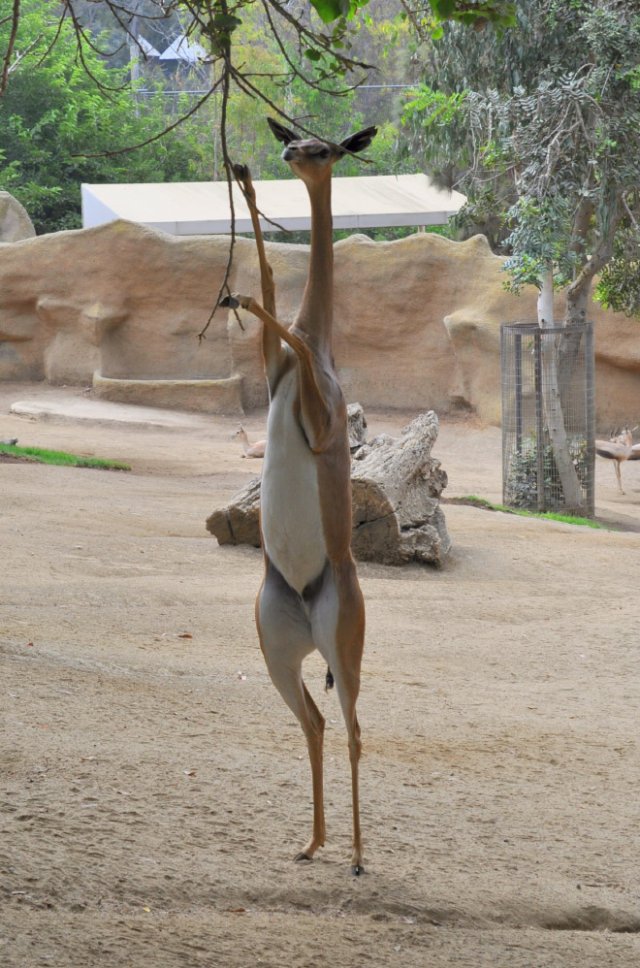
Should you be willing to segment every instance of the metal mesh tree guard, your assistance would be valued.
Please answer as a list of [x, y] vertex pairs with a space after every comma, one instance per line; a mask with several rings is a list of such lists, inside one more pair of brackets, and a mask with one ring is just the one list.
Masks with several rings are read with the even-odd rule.
[[503, 496], [503, 502], [508, 507], [592, 516], [594, 511], [595, 456], [593, 327], [591, 322], [569, 328], [542, 329], [535, 323], [504, 323], [501, 330]]

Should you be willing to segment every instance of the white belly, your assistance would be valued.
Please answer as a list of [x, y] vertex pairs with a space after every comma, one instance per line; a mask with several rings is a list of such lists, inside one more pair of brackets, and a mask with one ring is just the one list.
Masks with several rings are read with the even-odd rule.
[[292, 588], [300, 592], [322, 572], [326, 561], [326, 547], [322, 525], [316, 463], [293, 412], [293, 404], [297, 391], [297, 373], [295, 368], [282, 378], [270, 406], [266, 449], [261, 488], [261, 522], [265, 551], [274, 565]]

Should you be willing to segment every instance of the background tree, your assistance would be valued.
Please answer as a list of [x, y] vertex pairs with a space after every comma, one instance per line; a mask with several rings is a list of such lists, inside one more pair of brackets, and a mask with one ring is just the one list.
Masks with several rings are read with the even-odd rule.
[[[144, 59], [144, 50], [138, 41], [138, 33], [143, 25], [148, 39], [156, 46], [180, 23], [188, 37], [198, 37], [207, 50], [207, 62], [222, 69], [211, 71], [212, 88], [225, 87], [228, 79], [247, 94], [270, 101], [254, 80], [268, 76], [237, 60], [232, 55], [238, 29], [259, 10], [265, 19], [262, 41], [275, 41], [288, 66], [279, 76], [284, 84], [296, 77], [316, 88], [325, 80], [345, 76], [369, 65], [352, 56], [354, 27], [357, 16], [370, 0], [314, 0], [283, 4], [280, 0], [120, 0], [66, 0], [62, 6], [55, 0], [45, 0], [39, 4], [40, 17], [70, 21], [76, 34], [78, 60], [83, 63], [86, 48], [98, 50], [113, 63], [122, 66], [126, 48], [137, 47]], [[418, 4], [409, 18], [423, 29], [437, 31], [442, 20], [450, 19], [480, 27], [491, 21], [502, 25], [513, 21], [515, 4], [510, 0], [415, 0]], [[6, 91], [10, 76], [39, 54], [38, 45], [23, 37], [23, 24], [30, 0], [13, 0], [11, 9], [0, 21], [6, 31], [0, 51], [0, 97]], [[94, 37], [99, 33], [111, 43], [111, 49], [97, 46]]]
[[[479, 47], [477, 38], [455, 26], [445, 26], [442, 40], [433, 45], [430, 67], [439, 66], [436, 83], [425, 84], [407, 108], [407, 120], [432, 164], [441, 165], [444, 151], [455, 149], [455, 162], [443, 170], [481, 211], [489, 198], [510, 254], [505, 267], [511, 274], [511, 287], [516, 291], [526, 282], [539, 288], [538, 320], [541, 327], [554, 326], [553, 288], [564, 289], [566, 306], [563, 323], [569, 329], [586, 319], [595, 277], [605, 269], [597, 294], [604, 304], [637, 307], [637, 267], [640, 256], [638, 221], [640, 214], [640, 98], [638, 55], [640, 48], [640, 4], [635, 0], [571, 0], [524, 0], [518, 7], [518, 25], [492, 37], [491, 44]], [[567, 446], [562, 410], [562, 376], [570, 374], [570, 339], [564, 359], [545, 357], [546, 413], [566, 503], [579, 506], [579, 483]]]
[[[166, 124], [162, 102], [150, 97], [138, 109], [125, 69], [110, 69], [90, 46], [84, 51], [84, 65], [78, 63], [76, 36], [70, 21], [46, 23], [39, 0], [27, 0], [22, 4], [21, 41], [34, 57], [27, 68], [16, 70], [0, 104], [0, 186], [12, 192], [26, 207], [39, 233], [80, 226], [80, 182], [182, 180], [193, 179], [208, 161], [206, 146], [197, 139], [195, 125], [187, 123], [158, 143], [127, 154], [110, 155], [114, 148], [123, 148], [157, 132]], [[0, 25], [0, 38], [6, 42], [8, 24]]]
[[[623, 284], [621, 256], [625, 255], [632, 275], [637, 259], [640, 170], [640, 4], [635, 0], [574, 0], [569, 4], [551, 0], [524, 0], [518, 6], [518, 25], [499, 34], [485, 35], [482, 42], [473, 33], [446, 25], [443, 40], [432, 45], [425, 68], [428, 79], [414, 94], [405, 110], [405, 122], [426, 165], [443, 181], [454, 184], [469, 196], [472, 217], [486, 209], [488, 197], [499, 230], [493, 237], [499, 246], [502, 233], [514, 288], [525, 282], [553, 284], [567, 289], [567, 323], [585, 317], [594, 278], [615, 255], [619, 284]], [[616, 298], [612, 275], [598, 294], [605, 303]]]

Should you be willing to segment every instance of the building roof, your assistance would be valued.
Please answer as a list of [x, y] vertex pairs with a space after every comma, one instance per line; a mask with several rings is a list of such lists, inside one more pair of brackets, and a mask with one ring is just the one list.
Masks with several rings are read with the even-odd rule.
[[148, 41], [141, 35], [139, 35], [135, 38], [135, 42], [139, 47], [144, 56], [148, 58], [156, 58], [160, 57], [160, 52]]
[[185, 34], [177, 37], [168, 48], [159, 55], [160, 61], [180, 61], [189, 64], [195, 64], [205, 59], [207, 55], [203, 47], [196, 42], [190, 42]]
[[[90, 227], [117, 219], [123, 219], [156, 228], [176, 236], [230, 233], [230, 214], [227, 182], [82, 185], [83, 227]], [[332, 179], [332, 203], [334, 228], [370, 228], [384, 226], [415, 226], [443, 224], [462, 207], [466, 199], [461, 193], [438, 190], [425, 174], [392, 176], [369, 176]], [[279, 226], [291, 230], [308, 230], [310, 226], [310, 204], [305, 185], [298, 179], [254, 182], [259, 208], [276, 226], [262, 220], [263, 232], [278, 231]], [[233, 187], [237, 232], [252, 232], [248, 209], [238, 185]]]

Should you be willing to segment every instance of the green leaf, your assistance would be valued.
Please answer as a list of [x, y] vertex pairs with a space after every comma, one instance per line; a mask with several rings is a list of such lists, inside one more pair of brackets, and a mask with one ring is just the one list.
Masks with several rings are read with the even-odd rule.
[[339, 18], [349, 12], [350, 7], [350, 3], [346, 3], [347, 8], [345, 12], [345, 0], [311, 0], [312, 5], [324, 23], [329, 23]]
[[215, 16], [211, 22], [214, 28], [222, 29], [232, 31], [242, 24], [242, 20], [234, 15], [220, 13]]
[[430, 5], [436, 17], [443, 22], [449, 20], [469, 26], [481, 27], [488, 23], [492, 23], [501, 28], [512, 26], [516, 23], [516, 4], [510, 0], [481, 0], [473, 4], [466, 0], [429, 0]]

